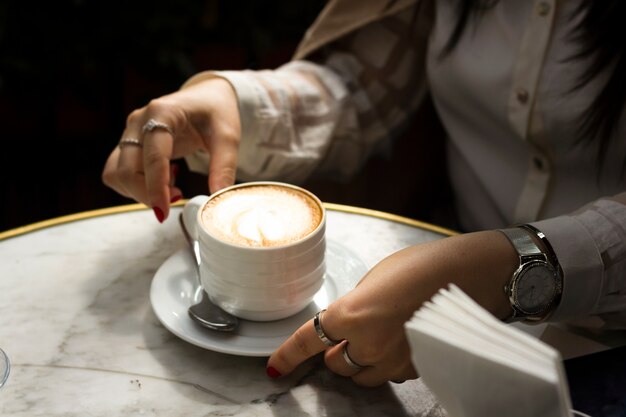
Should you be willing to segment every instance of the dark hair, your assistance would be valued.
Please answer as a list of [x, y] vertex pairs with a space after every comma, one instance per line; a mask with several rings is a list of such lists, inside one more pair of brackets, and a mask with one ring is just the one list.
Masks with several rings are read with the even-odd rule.
[[[626, 0], [582, 0], [571, 18], [584, 14], [571, 35], [571, 39], [579, 44], [580, 48], [569, 60], [579, 60], [591, 56], [590, 63], [570, 91], [573, 92], [607, 70], [611, 71], [607, 82], [594, 99], [580, 121], [579, 135], [573, 144], [589, 145], [597, 142], [597, 162], [599, 167], [608, 150], [611, 137], [616, 131], [626, 103], [626, 56], [624, 52], [626, 40]], [[453, 50], [459, 41], [467, 24], [471, 18], [478, 17], [487, 9], [496, 4], [499, 0], [458, 0], [457, 22], [440, 56], [444, 57]], [[625, 159], [622, 167], [626, 167]]]

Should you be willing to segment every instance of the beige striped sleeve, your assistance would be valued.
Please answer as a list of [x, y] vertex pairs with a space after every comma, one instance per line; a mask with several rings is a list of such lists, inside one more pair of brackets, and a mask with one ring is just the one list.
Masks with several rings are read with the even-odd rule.
[[[274, 70], [250, 71], [219, 71], [203, 73], [189, 80], [183, 88], [206, 77], [217, 76], [227, 79], [233, 86], [237, 94], [242, 124], [242, 134], [238, 164], [238, 180], [269, 179], [300, 183], [314, 174], [331, 176], [335, 179], [348, 179], [355, 174], [371, 154], [381, 148], [405, 123], [418, 106], [426, 91], [423, 55], [426, 39], [417, 37], [413, 24], [415, 15], [411, 8], [398, 14], [370, 24], [334, 43], [315, 59], [292, 61]], [[192, 169], [206, 173], [207, 155], [196, 154], [186, 159]]]

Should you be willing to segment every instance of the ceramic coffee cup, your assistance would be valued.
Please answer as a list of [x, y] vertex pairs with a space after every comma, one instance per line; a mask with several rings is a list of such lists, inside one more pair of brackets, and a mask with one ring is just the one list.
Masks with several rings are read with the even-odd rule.
[[231, 186], [209, 196], [197, 196], [188, 201], [184, 208], [185, 221], [198, 240], [201, 258], [200, 273], [202, 286], [213, 302], [229, 313], [244, 319], [259, 321], [278, 320], [295, 314], [307, 306], [323, 284], [325, 269], [325, 234], [326, 214], [323, 205], [315, 195], [301, 187], [279, 182], [249, 182]]

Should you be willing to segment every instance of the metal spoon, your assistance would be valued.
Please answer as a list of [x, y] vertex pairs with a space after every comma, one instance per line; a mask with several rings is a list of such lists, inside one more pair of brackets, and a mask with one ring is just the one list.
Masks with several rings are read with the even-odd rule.
[[1, 349], [0, 350], [0, 389], [5, 384], [8, 379], [10, 371], [10, 362], [8, 357], [5, 352]]
[[201, 293], [201, 300], [196, 304], [191, 305], [188, 309], [188, 313], [190, 317], [202, 326], [214, 330], [224, 332], [230, 332], [236, 329], [238, 325], [238, 318], [230, 314], [211, 302], [207, 294], [201, 286], [199, 271], [200, 262], [201, 262], [198, 242], [192, 238], [184, 222], [183, 214], [181, 213], [179, 217], [180, 224], [196, 262], [198, 283], [200, 285], [199, 290]]

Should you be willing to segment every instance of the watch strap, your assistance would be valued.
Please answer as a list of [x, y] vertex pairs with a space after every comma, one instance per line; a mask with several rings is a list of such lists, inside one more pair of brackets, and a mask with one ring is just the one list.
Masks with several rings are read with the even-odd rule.
[[515, 248], [521, 258], [527, 257], [540, 256], [547, 260], [545, 255], [532, 239], [528, 231], [518, 227], [514, 228], [506, 229], [498, 229], [507, 236]]
[[541, 241], [545, 248], [547, 258], [551, 265], [556, 269], [558, 273], [562, 275], [562, 270], [558, 261], [556, 254], [551, 245], [545, 234], [532, 225], [530, 224], [523, 224], [518, 227], [525, 229], [537, 237]]

